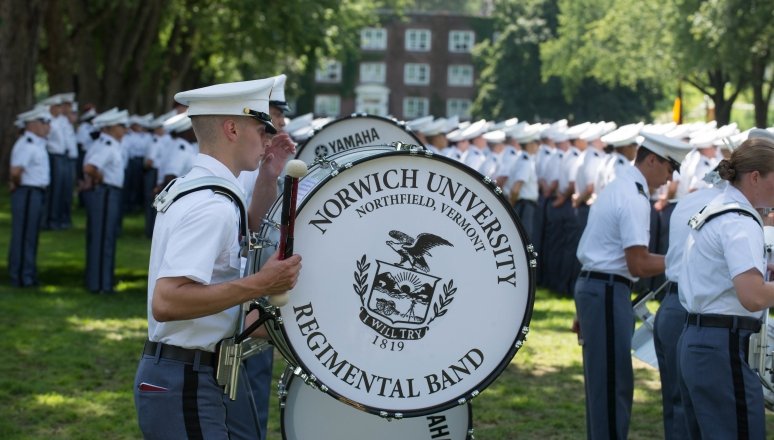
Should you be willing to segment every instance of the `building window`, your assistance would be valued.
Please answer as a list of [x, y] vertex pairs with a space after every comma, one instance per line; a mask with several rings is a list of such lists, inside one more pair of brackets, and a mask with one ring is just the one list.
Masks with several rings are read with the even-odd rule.
[[386, 74], [386, 64], [379, 62], [371, 62], [365, 63], [365, 62], [360, 64], [360, 83], [377, 83], [381, 84], [385, 82]]
[[473, 31], [449, 31], [449, 52], [459, 52], [470, 53], [475, 43], [475, 35]]
[[340, 97], [337, 95], [316, 95], [315, 98], [315, 114], [320, 116], [324, 116], [337, 117], [340, 112]]
[[403, 115], [404, 119], [408, 119], [426, 116], [429, 114], [429, 102], [428, 98], [416, 97], [406, 97], [403, 101]]
[[426, 52], [431, 50], [431, 31], [424, 29], [407, 29], [405, 35], [405, 49], [408, 51], [421, 51]]
[[469, 65], [450, 65], [448, 68], [448, 86], [473, 86], [473, 66]]
[[471, 100], [467, 99], [448, 99], [447, 104], [447, 117], [457, 116], [461, 119], [470, 119], [470, 112]]
[[404, 83], [407, 85], [428, 85], [430, 80], [430, 68], [429, 64], [406, 63], [404, 67]]
[[384, 28], [378, 28], [369, 27], [361, 29], [361, 49], [370, 50], [385, 50], [387, 46], [387, 30]]
[[331, 60], [323, 60], [316, 71], [316, 81], [323, 83], [337, 83], [341, 82], [342, 72], [342, 65], [339, 61]]

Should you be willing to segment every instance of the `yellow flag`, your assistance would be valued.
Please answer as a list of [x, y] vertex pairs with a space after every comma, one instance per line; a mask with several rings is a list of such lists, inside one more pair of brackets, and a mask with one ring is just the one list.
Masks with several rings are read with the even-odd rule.
[[673, 122], [680, 124], [682, 123], [682, 104], [681, 99], [678, 95], [675, 99], [673, 107]]

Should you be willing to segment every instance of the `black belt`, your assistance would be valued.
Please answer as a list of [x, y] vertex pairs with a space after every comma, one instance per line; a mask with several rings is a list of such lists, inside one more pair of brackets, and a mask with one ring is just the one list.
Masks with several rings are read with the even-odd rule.
[[188, 349], [168, 344], [153, 342], [146, 340], [143, 353], [147, 355], [155, 356], [159, 345], [161, 346], [160, 350], [159, 357], [163, 359], [173, 360], [190, 364], [194, 364], [198, 353], [200, 365], [204, 365], [215, 366], [216, 360], [215, 353], [205, 351], [196, 349]]
[[46, 187], [42, 187], [29, 185], [20, 185], [19, 188], [31, 189], [32, 190], [45, 191], [46, 189]]
[[733, 329], [750, 330], [754, 332], [759, 332], [761, 328], [761, 320], [749, 317], [730, 315], [700, 314], [688, 314], [687, 324], [702, 327], [709, 327]]
[[119, 187], [119, 186], [102, 183], [100, 185], [104, 187], [116, 190], [122, 190], [122, 187]]
[[583, 278], [593, 279], [605, 281], [609, 283], [613, 283], [617, 282], [625, 285], [631, 290], [633, 287], [633, 282], [629, 279], [623, 276], [615, 274], [610, 274], [601, 272], [591, 271], [580, 271], [580, 277]]
[[670, 282], [670, 285], [667, 291], [667, 294], [678, 294], [678, 283], [676, 282]]

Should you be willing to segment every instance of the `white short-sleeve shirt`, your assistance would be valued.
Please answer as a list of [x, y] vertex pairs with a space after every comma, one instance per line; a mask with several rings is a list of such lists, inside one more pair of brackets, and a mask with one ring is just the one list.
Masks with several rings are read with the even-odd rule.
[[650, 237], [650, 209], [647, 181], [638, 168], [631, 166], [623, 170], [614, 181], [608, 184], [591, 207], [587, 225], [581, 237], [576, 255], [581, 263], [583, 270], [601, 272], [620, 275], [635, 281], [639, 279], [631, 274], [626, 263], [624, 249], [635, 246], [648, 246]]
[[[239, 212], [237, 206], [228, 198], [209, 190], [201, 190], [186, 195], [172, 204], [165, 213], [159, 212], [155, 223], [149, 267], [147, 312], [149, 340], [183, 347], [214, 351], [217, 343], [224, 338], [234, 336], [240, 307], [235, 306], [212, 315], [189, 320], [158, 322], [153, 318], [151, 306], [156, 282], [159, 278], [184, 276], [204, 285], [218, 284], [240, 278], [239, 229]], [[216, 176], [228, 179], [235, 185], [240, 185], [236, 178], [225, 165], [208, 155], [200, 154], [195, 157], [192, 170], [178, 181], [184, 181], [207, 176]]]
[[667, 279], [674, 282], [679, 282], [679, 278], [685, 243], [691, 229], [688, 225], [688, 221], [716, 197], [722, 193], [722, 189], [717, 187], [707, 187], [707, 188], [691, 193], [680, 199], [672, 213], [670, 218], [669, 231], [669, 247], [665, 258], [666, 270], [665, 274]]
[[535, 159], [526, 152], [521, 152], [513, 166], [506, 186], [509, 188], [519, 181], [523, 182], [522, 186], [519, 193], [519, 199], [537, 201], [539, 193], [536, 169]]
[[[708, 222], [699, 230], [691, 230], [686, 241], [679, 278], [680, 287], [679, 292], [681, 302], [689, 313], [735, 315], [759, 318], [763, 312], [751, 312], [744, 308], [739, 300], [733, 284], [733, 277], [752, 269], [759, 271], [763, 277], [766, 272], [766, 263], [763, 230], [756, 220], [746, 215], [732, 212], [720, 215]], [[722, 193], [710, 202], [711, 204], [736, 202], [752, 209], [750, 203], [742, 193], [732, 185], [728, 185]]]
[[20, 185], [40, 187], [47, 187], [50, 182], [50, 174], [49, 159], [46, 148], [46, 140], [26, 130], [23, 135], [16, 140], [11, 152], [10, 166], [23, 168], [20, 181]]
[[103, 183], [121, 188], [123, 187], [125, 170], [126, 165], [124, 153], [120, 142], [106, 133], [102, 133], [89, 150], [89, 154], [84, 158], [84, 164], [94, 165], [103, 176]]

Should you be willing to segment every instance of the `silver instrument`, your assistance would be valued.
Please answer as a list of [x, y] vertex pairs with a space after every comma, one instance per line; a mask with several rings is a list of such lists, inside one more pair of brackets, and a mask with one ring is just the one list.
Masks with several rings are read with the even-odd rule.
[[[769, 410], [774, 411], [774, 365], [771, 365], [774, 361], [774, 326], [770, 325], [769, 313], [769, 309], [766, 309], [762, 321], [761, 332], [751, 335], [748, 348], [748, 363], [753, 370], [757, 373], [762, 385], [765, 405]], [[774, 226], [763, 226], [764, 234], [765, 250], [768, 264], [774, 262]], [[772, 274], [767, 271], [766, 278], [767, 281], [772, 281]]]

